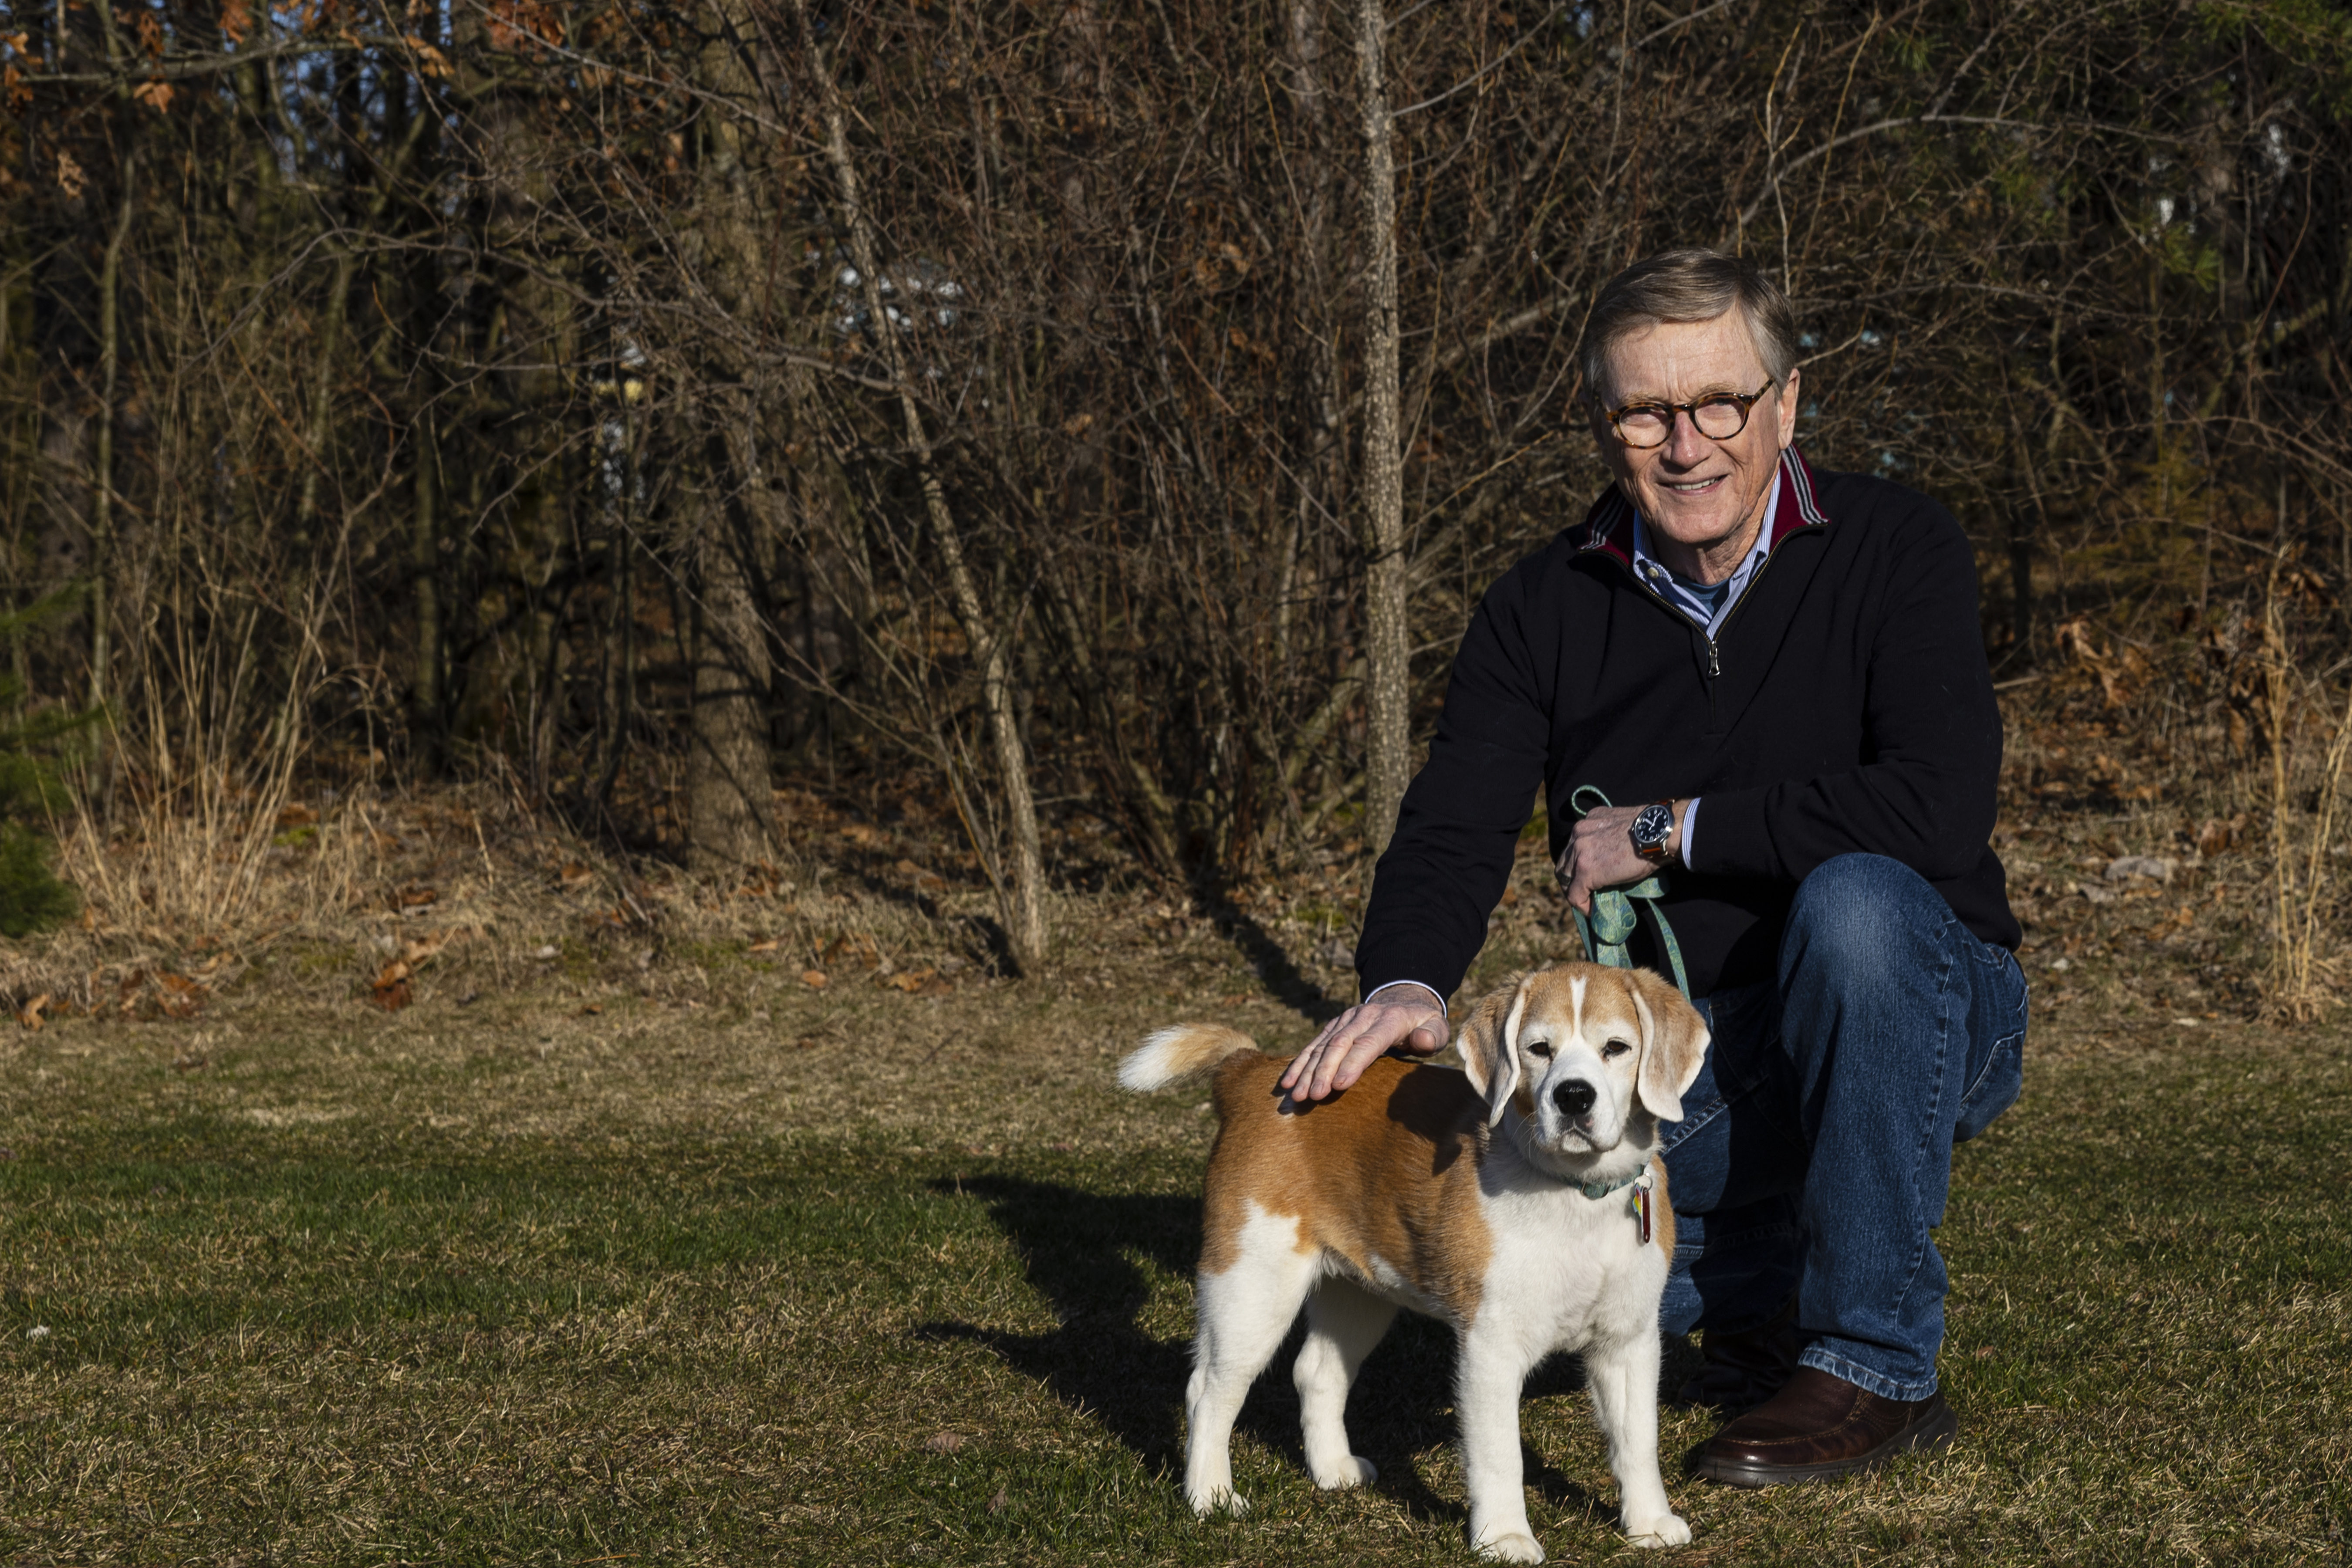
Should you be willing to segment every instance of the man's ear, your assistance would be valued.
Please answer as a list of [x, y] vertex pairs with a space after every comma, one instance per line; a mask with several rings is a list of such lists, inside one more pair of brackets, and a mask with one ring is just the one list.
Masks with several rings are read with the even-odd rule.
[[1700, 1014], [1672, 983], [1649, 970], [1631, 970], [1633, 996], [1643, 1030], [1643, 1054], [1637, 1078], [1637, 1092], [1642, 1104], [1662, 1121], [1681, 1121], [1684, 1112], [1680, 1098], [1698, 1075], [1711, 1035]]
[[1456, 1045], [1472, 1086], [1488, 1103], [1490, 1125], [1499, 1119], [1518, 1082], [1517, 1036], [1525, 1007], [1526, 979], [1517, 976], [1480, 999], [1468, 1013]]

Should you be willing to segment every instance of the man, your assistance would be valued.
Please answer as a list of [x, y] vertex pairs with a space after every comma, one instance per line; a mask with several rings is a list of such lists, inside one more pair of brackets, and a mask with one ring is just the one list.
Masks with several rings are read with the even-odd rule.
[[[1601, 290], [1579, 352], [1591, 426], [1616, 481], [1578, 528], [1517, 565], [1486, 595], [1461, 645], [1436, 736], [1378, 868], [1357, 956], [1365, 1000], [1326, 1027], [1282, 1080], [1296, 1100], [1342, 1092], [1391, 1047], [1433, 1053], [1445, 1043], [1445, 1004], [1479, 947], [1538, 786], [1568, 900], [1589, 912], [1594, 892], [1664, 874], [1664, 911], [1715, 1038], [1665, 1146], [1678, 1246], [1661, 1319], [1670, 1333], [1702, 1329], [1706, 1367], [1684, 1397], [1743, 1409], [1700, 1453], [1698, 1473], [1736, 1485], [1764, 1486], [1845, 1473], [1950, 1440], [1958, 1423], [1937, 1390], [1946, 1272], [1929, 1235], [1945, 1210], [1953, 1144], [1986, 1128], [2020, 1090], [2027, 998], [2000, 864], [1989, 846], [2002, 735], [1979, 636], [1972, 550], [1952, 518], [1928, 499], [1878, 478], [1812, 471], [1792, 447], [1800, 384], [1791, 308], [1750, 262], [1704, 250], [1674, 250], [1634, 264]], [[1570, 796], [1588, 784], [1616, 803], [1579, 817]], [[1664, 970], [1643, 929], [1633, 956]]]

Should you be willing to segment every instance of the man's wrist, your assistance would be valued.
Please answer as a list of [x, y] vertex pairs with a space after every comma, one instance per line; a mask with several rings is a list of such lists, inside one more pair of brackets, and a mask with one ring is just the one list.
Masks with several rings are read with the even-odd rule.
[[1451, 1019], [1444, 1000], [1433, 988], [1422, 982], [1406, 979], [1388, 982], [1370, 989], [1364, 994], [1363, 1002], [1368, 1005], [1384, 993], [1409, 987], [1423, 994], [1438, 1011], [1442, 1019]]
[[1628, 826], [1628, 841], [1635, 855], [1643, 861], [1654, 865], [1664, 862], [1670, 852], [1675, 819], [1672, 800], [1660, 800], [1638, 808]]

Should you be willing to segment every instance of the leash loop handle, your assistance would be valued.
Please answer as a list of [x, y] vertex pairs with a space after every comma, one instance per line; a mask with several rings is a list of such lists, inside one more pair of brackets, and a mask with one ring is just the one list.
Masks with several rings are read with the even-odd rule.
[[[1633, 885], [1593, 891], [1591, 915], [1571, 908], [1580, 940], [1592, 961], [1610, 967], [1633, 968], [1628, 945], [1644, 911], [1650, 918], [1657, 943], [1668, 960], [1675, 984], [1686, 1000], [1693, 999], [1679, 943], [1659, 903], [1666, 889], [1666, 873], [1663, 869]], [[1568, 801], [1580, 821], [1596, 809], [1612, 805], [1605, 793], [1591, 784], [1573, 787]]]

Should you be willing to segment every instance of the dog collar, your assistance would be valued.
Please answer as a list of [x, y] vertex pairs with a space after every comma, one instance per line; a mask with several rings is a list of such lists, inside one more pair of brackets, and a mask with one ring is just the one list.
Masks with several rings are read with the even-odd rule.
[[1597, 1201], [1626, 1188], [1641, 1184], [1646, 1187], [1649, 1172], [1646, 1164], [1634, 1173], [1620, 1180], [1604, 1182], [1582, 1182], [1575, 1184], [1580, 1193], [1589, 1199]]

